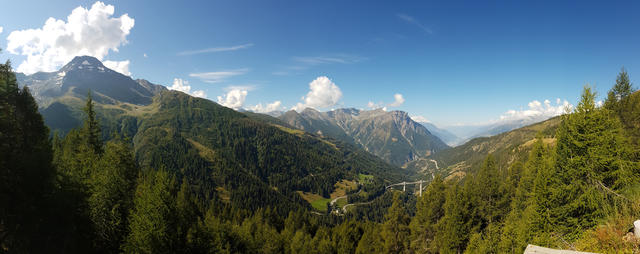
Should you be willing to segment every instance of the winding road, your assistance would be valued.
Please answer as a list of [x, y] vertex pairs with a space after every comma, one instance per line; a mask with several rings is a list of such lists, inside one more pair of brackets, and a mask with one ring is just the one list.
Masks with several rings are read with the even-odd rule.
[[361, 205], [370, 204], [374, 201], [373, 200], [371, 201], [359, 203], [356, 203], [348, 204], [342, 207], [343, 213], [346, 213], [347, 211], [347, 207], [357, 205]]

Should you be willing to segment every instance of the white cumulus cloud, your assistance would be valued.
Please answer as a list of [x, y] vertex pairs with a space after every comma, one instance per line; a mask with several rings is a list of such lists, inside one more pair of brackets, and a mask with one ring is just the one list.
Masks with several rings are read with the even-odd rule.
[[394, 96], [394, 102], [389, 104], [389, 106], [394, 107], [398, 107], [402, 105], [405, 101], [402, 94], [396, 93]]
[[98, 1], [93, 4], [90, 9], [79, 7], [75, 8], [67, 18], [67, 22], [50, 17], [41, 28], [12, 31], [7, 38], [7, 51], [12, 54], [23, 55], [28, 58], [17, 67], [17, 71], [29, 74], [41, 71], [54, 71], [71, 60], [74, 56], [85, 55], [93, 56], [102, 61], [110, 51], [117, 52], [119, 46], [127, 43], [126, 39], [134, 25], [134, 19], [125, 14], [119, 17], [112, 17], [114, 13], [114, 6], [105, 4]]
[[430, 123], [430, 122], [426, 117], [422, 116], [411, 116], [411, 119], [415, 121], [415, 122], [424, 123]]
[[259, 113], [267, 113], [280, 110], [282, 109], [282, 105], [281, 101], [274, 101], [273, 103], [269, 103], [263, 106], [262, 102], [254, 106], [249, 107], [248, 109], [254, 112]]
[[0, 27], [0, 33], [4, 32], [3, 31], [3, 27], [1, 25]]
[[497, 122], [507, 122], [523, 120], [533, 122], [545, 120], [552, 117], [560, 115], [565, 113], [567, 109], [574, 108], [567, 100], [562, 100], [558, 98], [553, 106], [549, 100], [545, 100], [541, 103], [540, 101], [536, 100], [532, 101], [528, 103], [528, 109], [518, 110], [509, 110], [502, 115]]
[[373, 101], [369, 101], [367, 104], [367, 108], [373, 109], [382, 108], [383, 103], [374, 103]]
[[188, 81], [178, 78], [174, 78], [173, 85], [168, 89], [173, 90], [180, 91], [191, 95], [197, 97], [206, 98], [206, 93], [202, 90], [198, 90], [191, 92], [191, 86], [190, 86]]
[[237, 89], [233, 89], [233, 90], [228, 91], [226, 95], [220, 96], [217, 97], [218, 101], [218, 103], [226, 107], [237, 109], [241, 108], [244, 104], [248, 91], [244, 90]]
[[317, 109], [330, 107], [338, 103], [338, 102], [342, 97], [342, 93], [339, 87], [334, 83], [326, 76], [321, 76], [312, 81], [309, 85], [310, 90], [306, 96], [302, 97], [303, 103], [299, 103], [292, 109], [300, 111], [308, 107]]
[[387, 109], [386, 105], [387, 106], [392, 107], [398, 107], [402, 105], [405, 101], [405, 100], [402, 94], [398, 93], [394, 94], [394, 101], [391, 103], [387, 104], [381, 101], [381, 102], [376, 103], [370, 100], [367, 104], [367, 108], [373, 109], [377, 109], [382, 108], [385, 112]]
[[103, 62], [104, 65], [108, 68], [121, 73], [128, 76], [131, 76], [131, 72], [129, 70], [130, 61], [129, 60], [121, 61], [108, 61], [108, 60]]
[[190, 94], [196, 97], [205, 98], [206, 98], [206, 93], [202, 90], [197, 90], [192, 93]]

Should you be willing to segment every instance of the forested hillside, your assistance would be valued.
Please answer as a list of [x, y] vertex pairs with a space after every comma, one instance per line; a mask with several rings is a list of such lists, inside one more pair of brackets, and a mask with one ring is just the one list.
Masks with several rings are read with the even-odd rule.
[[[387, 164], [376, 157], [348, 143], [291, 129], [289, 125], [269, 116], [250, 113], [240, 113], [207, 100], [172, 91], [144, 80], [134, 80], [105, 67], [94, 57], [76, 57], [57, 72], [35, 74], [21, 77], [18, 81], [30, 88], [38, 89], [45, 123], [63, 136], [82, 123], [87, 114], [82, 110], [90, 90], [95, 112], [95, 119], [102, 130], [98, 135], [105, 140], [110, 140], [115, 135], [129, 138], [136, 156], [136, 160], [144, 168], [164, 168], [173, 173], [181, 180], [185, 176], [199, 198], [206, 200], [222, 196], [224, 201], [240, 207], [254, 209], [271, 206], [283, 214], [297, 207], [309, 207], [314, 201], [321, 202], [337, 191], [336, 183], [349, 180], [355, 184], [359, 174], [375, 176], [374, 185], [383, 190], [384, 182], [397, 181], [411, 177], [398, 168]], [[326, 204], [317, 203], [322, 206], [321, 212], [326, 210]], [[303, 198], [313, 194], [313, 200]]]
[[638, 92], [634, 93], [627, 74], [624, 70], [619, 76], [603, 107], [596, 107], [595, 96], [590, 87], [585, 87], [580, 101], [574, 112], [549, 121], [558, 121], [553, 142], [545, 142], [546, 128], [540, 129], [524, 163], [516, 161], [509, 165], [489, 155], [475, 172], [470, 172], [459, 179], [443, 181], [437, 176], [428, 188], [427, 195], [418, 200], [416, 215], [412, 222], [411, 247], [418, 247], [418, 252], [443, 253], [467, 252], [472, 253], [522, 253], [527, 244], [534, 244], [553, 248], [612, 253], [638, 253], [639, 240], [626, 234], [640, 214], [640, 171], [637, 133], [638, 115]]
[[[499, 150], [488, 149], [479, 167], [455, 178], [443, 179], [448, 174], [437, 174], [419, 198], [409, 191], [384, 190], [385, 183], [404, 180], [403, 171], [345, 143], [282, 126], [274, 119], [240, 113], [208, 101], [177, 92], [160, 92], [149, 105], [95, 103], [89, 93], [82, 105], [81, 124], [64, 135], [50, 133], [27, 86], [20, 90], [11, 64], [0, 65], [0, 216], [0, 251], [8, 253], [435, 253], [521, 253], [528, 243], [549, 247], [611, 253], [638, 253], [639, 239], [624, 235], [640, 214], [640, 168], [639, 161], [640, 93], [634, 92], [625, 71], [621, 72], [603, 107], [597, 107], [591, 87], [585, 87], [578, 105], [573, 112], [525, 130], [526, 134], [502, 142], [525, 142], [524, 159], [498, 160]], [[345, 193], [354, 207], [344, 214], [322, 213], [313, 209], [300, 193], [308, 192], [327, 197], [341, 180], [357, 181], [362, 185]], [[459, 153], [463, 160], [475, 161], [479, 159]], [[505, 146], [509, 152], [522, 146]], [[528, 137], [533, 130], [537, 131], [534, 140]], [[362, 193], [370, 196], [362, 201]]]
[[[244, 208], [255, 209], [275, 204], [279, 207], [286, 207], [289, 202], [302, 200], [296, 191], [311, 192], [326, 197], [334, 190], [334, 184], [343, 179], [356, 179], [358, 174], [369, 174], [377, 176], [377, 180], [398, 181], [404, 177], [399, 169], [389, 165], [365, 152], [336, 141], [330, 141], [301, 132], [296, 132], [281, 126], [257, 121], [247, 116], [204, 99], [196, 98], [177, 92], [163, 92], [150, 107], [157, 108], [157, 112], [141, 118], [133, 139], [137, 158], [143, 168], [155, 168], [164, 167], [178, 171], [188, 177], [191, 185], [200, 187], [208, 185], [216, 186], [231, 194], [231, 204], [242, 204]], [[204, 196], [211, 195], [214, 188], [209, 187], [197, 192]], [[269, 196], [280, 197], [276, 200], [270, 200]]]

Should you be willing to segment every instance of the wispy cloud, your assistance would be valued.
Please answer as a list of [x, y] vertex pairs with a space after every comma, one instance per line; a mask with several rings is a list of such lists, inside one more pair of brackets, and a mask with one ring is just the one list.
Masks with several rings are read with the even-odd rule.
[[234, 51], [251, 47], [255, 44], [251, 43], [247, 43], [249, 44], [238, 45], [226, 47], [215, 47], [197, 50], [188, 51], [184, 51], [177, 54], [180, 56], [193, 55], [197, 54], [212, 53], [219, 52]]
[[402, 20], [410, 24], [412, 24], [416, 26], [428, 34], [433, 34], [433, 32], [430, 28], [423, 24], [415, 18], [406, 14], [400, 13], [396, 15], [396, 16]]
[[223, 81], [228, 78], [236, 76], [245, 74], [250, 70], [246, 68], [242, 69], [231, 70], [223, 71], [212, 72], [194, 73], [190, 73], [189, 76], [192, 77], [198, 78], [205, 82], [210, 83], [218, 83]]
[[365, 59], [357, 56], [347, 55], [338, 55], [336, 56], [324, 56], [302, 57], [293, 57], [294, 61], [311, 65], [328, 64], [336, 63], [341, 64], [347, 64], [356, 63]]
[[366, 60], [366, 58], [354, 55], [342, 54], [332, 54], [334, 55], [312, 56], [296, 56], [291, 58], [292, 62], [292, 65], [282, 67], [278, 70], [271, 73], [274, 75], [289, 75], [296, 72], [308, 69], [314, 66], [329, 64], [352, 64], [360, 62]]

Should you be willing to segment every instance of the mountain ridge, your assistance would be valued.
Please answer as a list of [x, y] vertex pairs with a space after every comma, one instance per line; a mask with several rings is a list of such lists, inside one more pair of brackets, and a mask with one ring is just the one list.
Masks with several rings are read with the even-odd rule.
[[96, 101], [106, 104], [114, 104], [118, 102], [124, 102], [139, 105], [149, 105], [152, 101], [152, 97], [159, 92], [167, 90], [164, 86], [153, 84], [145, 80], [134, 80], [127, 76], [106, 67], [99, 60], [94, 57], [88, 56], [76, 56], [59, 70], [54, 72], [38, 72], [31, 75], [27, 75], [20, 73], [16, 75], [18, 82], [21, 86], [27, 85], [41, 108], [43, 108], [52, 103], [55, 99], [68, 94], [79, 97], [84, 96], [90, 91], [93, 93]]
[[[206, 99], [197, 98], [181, 92], [170, 90], [142, 79], [135, 80], [110, 70], [101, 70], [102, 65], [97, 59], [79, 57], [56, 72], [31, 74], [22, 78], [23, 85], [41, 90], [43, 106], [39, 109], [46, 123], [52, 130], [66, 132], [81, 125], [86, 96], [90, 90], [95, 110], [103, 131], [103, 138], [108, 139], [115, 133], [131, 138], [137, 161], [146, 169], [166, 168], [180, 179], [185, 178], [192, 184], [198, 196], [208, 199], [221, 196], [230, 203], [245, 209], [253, 209], [279, 205], [283, 214], [301, 207], [312, 208], [299, 193], [312, 193], [325, 197], [334, 191], [336, 183], [344, 180], [357, 181], [360, 174], [369, 175], [375, 179], [376, 188], [384, 189], [384, 182], [401, 181], [412, 175], [349, 143], [291, 129], [289, 125], [275, 118], [265, 115], [239, 112]], [[125, 87], [120, 92], [127, 92], [131, 89], [145, 91], [138, 97], [129, 97], [107, 92], [113, 87]], [[73, 74], [80, 78], [69, 80], [59, 79]], [[42, 84], [57, 85], [58, 90]], [[105, 77], [108, 82], [97, 80]], [[86, 93], [77, 92], [85, 89]], [[63, 72], [67, 75], [57, 75]]]
[[392, 111], [388, 112], [380, 109], [366, 111], [353, 108], [343, 108], [325, 112], [321, 112], [311, 108], [307, 108], [300, 112], [292, 110], [278, 117], [283, 121], [299, 129], [309, 132], [332, 137], [347, 142], [358, 145], [388, 162], [397, 165], [402, 165], [419, 157], [424, 157], [442, 150], [450, 147], [436, 136], [430, 133], [426, 127], [412, 120], [407, 112], [399, 111]]

